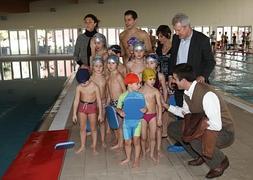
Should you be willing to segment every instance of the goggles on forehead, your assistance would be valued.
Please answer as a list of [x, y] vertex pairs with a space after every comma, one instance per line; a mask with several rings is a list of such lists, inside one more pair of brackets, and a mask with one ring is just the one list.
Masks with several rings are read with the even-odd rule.
[[146, 61], [156, 61], [154, 62], [158, 63], [158, 55], [154, 53], [152, 53], [148, 55], [146, 59]]
[[103, 64], [103, 60], [101, 56], [95, 56], [95, 58], [93, 60], [93, 64], [100, 63], [101, 63]]
[[133, 50], [136, 51], [144, 51], [145, 50], [145, 46], [143, 42], [138, 42], [134, 44]]
[[106, 44], [106, 39], [104, 35], [100, 33], [96, 33], [94, 36], [95, 43], [96, 42], [100, 42]]
[[117, 64], [119, 64], [119, 57], [115, 55], [109, 55], [107, 59], [108, 62], [113, 62]]

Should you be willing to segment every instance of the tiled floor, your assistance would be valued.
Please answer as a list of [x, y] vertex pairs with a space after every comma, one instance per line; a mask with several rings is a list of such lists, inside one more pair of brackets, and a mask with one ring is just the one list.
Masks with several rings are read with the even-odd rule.
[[[141, 160], [140, 168], [132, 169], [129, 165], [123, 166], [119, 165], [119, 163], [124, 157], [123, 152], [116, 152], [109, 149], [103, 149], [98, 144], [99, 155], [95, 156], [92, 153], [90, 148], [90, 136], [88, 139], [86, 152], [76, 155], [74, 152], [75, 149], [71, 149], [67, 151], [61, 175], [61, 180], [114, 180], [190, 180], [205, 179], [204, 176], [208, 171], [208, 167], [204, 165], [197, 167], [188, 166], [187, 163], [191, 158], [187, 153], [169, 153], [165, 151], [168, 144], [168, 140], [163, 140], [163, 146], [165, 157], [160, 159], [160, 163], [158, 165], [154, 165], [151, 159]], [[252, 168], [253, 162], [253, 143], [252, 139], [253, 135], [253, 119], [251, 114], [232, 105], [229, 105], [230, 109], [235, 119], [236, 129], [236, 141], [232, 146], [224, 150], [225, 154], [229, 157], [230, 163], [230, 167], [225, 172], [223, 176], [215, 179], [226, 180], [253, 180], [253, 174]], [[72, 131], [70, 139], [74, 140], [77, 144], [78, 147], [79, 143], [79, 126], [72, 126], [70, 122], [68, 126]]]

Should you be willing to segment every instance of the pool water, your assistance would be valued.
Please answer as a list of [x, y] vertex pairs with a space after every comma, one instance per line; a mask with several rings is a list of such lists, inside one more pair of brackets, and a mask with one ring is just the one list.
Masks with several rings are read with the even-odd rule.
[[[52, 106], [60, 92], [63, 87], [64, 82], [65, 78], [63, 79], [50, 81], [48, 85], [45, 79], [42, 84], [43, 87], [38, 87], [41, 89], [46, 88], [51, 90], [34, 93], [29, 92], [30, 96], [26, 94], [25, 97], [19, 97], [25, 95], [17, 93], [13, 95], [8, 100], [4, 97], [8, 96], [8, 91], [9, 92], [15, 91], [15, 89], [6, 91], [1, 91], [0, 98], [0, 139], [1, 143], [0, 147], [0, 177], [2, 176], [16, 156], [19, 151], [26, 140], [31, 133], [32, 132], [39, 128], [39, 126], [42, 121], [42, 117], [46, 110], [47, 110]], [[25, 82], [26, 86], [30, 86], [30, 84], [36, 83], [32, 80], [29, 82]], [[54, 88], [49, 87], [53, 82]], [[33, 91], [38, 91], [34, 86], [35, 90]], [[2, 92], [6, 92], [6, 94]], [[1, 88], [1, 82], [0, 85]]]
[[216, 65], [210, 77], [210, 80], [211, 84], [218, 87], [224, 91], [229, 93], [248, 102], [253, 104], [253, 83], [252, 85], [253, 79], [253, 57], [251, 56], [236, 56], [227, 55], [223, 56], [220, 56], [216, 57]]

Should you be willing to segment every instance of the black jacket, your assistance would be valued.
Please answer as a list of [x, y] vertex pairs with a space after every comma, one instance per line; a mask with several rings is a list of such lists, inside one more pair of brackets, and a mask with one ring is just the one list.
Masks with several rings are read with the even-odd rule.
[[[191, 65], [193, 69], [196, 74], [196, 76], [204, 76], [207, 81], [216, 63], [211, 49], [210, 42], [209, 38], [202, 33], [201, 33], [197, 31], [193, 30], [193, 34], [191, 40], [189, 48], [188, 57], [187, 63]], [[178, 50], [180, 44], [180, 40], [178, 35], [174, 34], [173, 36], [171, 53], [171, 57], [170, 74], [172, 74], [173, 68], [176, 64], [177, 60], [177, 56]]]

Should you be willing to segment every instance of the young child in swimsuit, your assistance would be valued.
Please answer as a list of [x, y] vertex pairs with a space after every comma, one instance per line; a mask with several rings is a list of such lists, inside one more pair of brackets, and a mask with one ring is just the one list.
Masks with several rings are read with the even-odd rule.
[[157, 125], [159, 128], [162, 124], [162, 119], [161, 121], [162, 115], [161, 95], [160, 93], [157, 89], [153, 87], [155, 83], [157, 76], [156, 78], [156, 73], [153, 69], [149, 68], [145, 68], [142, 74], [142, 78], [144, 82], [143, 86], [140, 90], [140, 92], [144, 94], [145, 99], [147, 107], [147, 112], [144, 114], [143, 119], [141, 124], [142, 128], [141, 132], [141, 142], [143, 155], [145, 158], [146, 152], [147, 128], [149, 128], [149, 132], [150, 152], [150, 157], [156, 164], [157, 160], [154, 155], [156, 140], [156, 133]]
[[[141, 148], [140, 144], [141, 124], [141, 120], [139, 119], [134, 120], [132, 119], [127, 119], [125, 118], [127, 114], [122, 110], [123, 108], [124, 102], [128, 95], [128, 93], [135, 91], [138, 91], [141, 86], [139, 76], [134, 73], [128, 73], [125, 78], [124, 81], [127, 86], [127, 91], [120, 95], [119, 100], [117, 106], [117, 111], [123, 118], [124, 116], [123, 129], [123, 136], [125, 141], [125, 145], [126, 159], [121, 162], [121, 165], [128, 164], [126, 163], [130, 162], [132, 146], [132, 141], [134, 145], [135, 155], [135, 156], [133, 164], [133, 168], [139, 166], [139, 160]], [[143, 113], [146, 111], [146, 107], [142, 109], [136, 109], [136, 111], [142, 111]], [[142, 94], [140, 92], [139, 94], [144, 98]]]
[[140, 81], [141, 79], [141, 77], [142, 73], [146, 66], [144, 59], [145, 59], [144, 54], [145, 56], [145, 47], [143, 42], [139, 42], [135, 43], [133, 48], [134, 54], [135, 57], [130, 61], [128, 62], [126, 66], [127, 68], [127, 72], [132, 72], [136, 74], [140, 77]]
[[[124, 92], [126, 91], [126, 86], [125, 88], [124, 80], [121, 74], [119, 73], [118, 68], [119, 60], [118, 56], [114, 55], [109, 55], [107, 61], [107, 66], [110, 73], [107, 80], [108, 84], [108, 102], [110, 102], [110, 105], [116, 108], [118, 101], [119, 96]], [[116, 138], [117, 140], [117, 144], [110, 149], [117, 149], [123, 147], [122, 127], [122, 122], [120, 122], [120, 128], [116, 130], [115, 131]]]
[[103, 61], [107, 61], [106, 60], [108, 56], [106, 41], [106, 39], [104, 35], [100, 33], [96, 33], [91, 40], [90, 46], [91, 48], [91, 62], [92, 64], [92, 60], [97, 56], [98, 56], [102, 57]]
[[[111, 55], [113, 54], [118, 56], [120, 59], [121, 55], [121, 47], [118, 45], [113, 45], [109, 47], [108, 50], [108, 54]], [[126, 74], [126, 68], [124, 64], [120, 62], [118, 66], [118, 70], [121, 74], [124, 78]]]
[[[92, 62], [92, 66], [93, 66], [91, 79], [99, 88], [101, 97], [102, 107], [102, 116], [104, 120], [106, 119], [105, 116], [105, 108], [107, 99], [106, 86], [107, 85], [105, 76], [103, 73], [104, 68], [104, 64], [102, 59], [100, 56], [96, 56], [93, 60]], [[106, 147], [105, 138], [105, 121], [103, 121], [99, 123], [101, 139], [102, 146], [105, 148]]]
[[[154, 53], [152, 53], [148, 55], [146, 59], [146, 63], [147, 67], [152, 69], [155, 70], [156, 74], [155, 83], [154, 82], [154, 87], [158, 89], [162, 95], [161, 97], [161, 101], [163, 108], [167, 103], [168, 95], [168, 91], [166, 86], [165, 75], [157, 71], [158, 63], [158, 56]], [[167, 137], [167, 129], [169, 116], [167, 111], [163, 111], [162, 116], [162, 127], [158, 127], [157, 130], [157, 148], [159, 156], [162, 156], [160, 149], [161, 149], [161, 141], [162, 137]], [[163, 136], [162, 134], [163, 132]]]
[[[80, 132], [81, 142], [80, 147], [76, 152], [76, 153], [80, 153], [81, 152], [85, 149], [86, 139], [86, 122], [89, 118], [92, 137], [92, 142], [93, 154], [97, 154], [96, 146], [97, 142], [97, 126], [96, 128], [97, 120], [100, 122], [104, 121], [103, 120], [102, 115], [102, 108], [101, 97], [99, 88], [94, 82], [90, 80], [90, 74], [88, 69], [79, 69], [76, 75], [76, 78], [79, 84], [76, 88], [75, 99], [74, 98], [73, 111], [73, 115], [72, 119], [73, 123], [77, 123], [77, 115], [78, 113], [78, 118], [80, 121]], [[97, 111], [97, 107], [98, 105], [98, 109]]]

